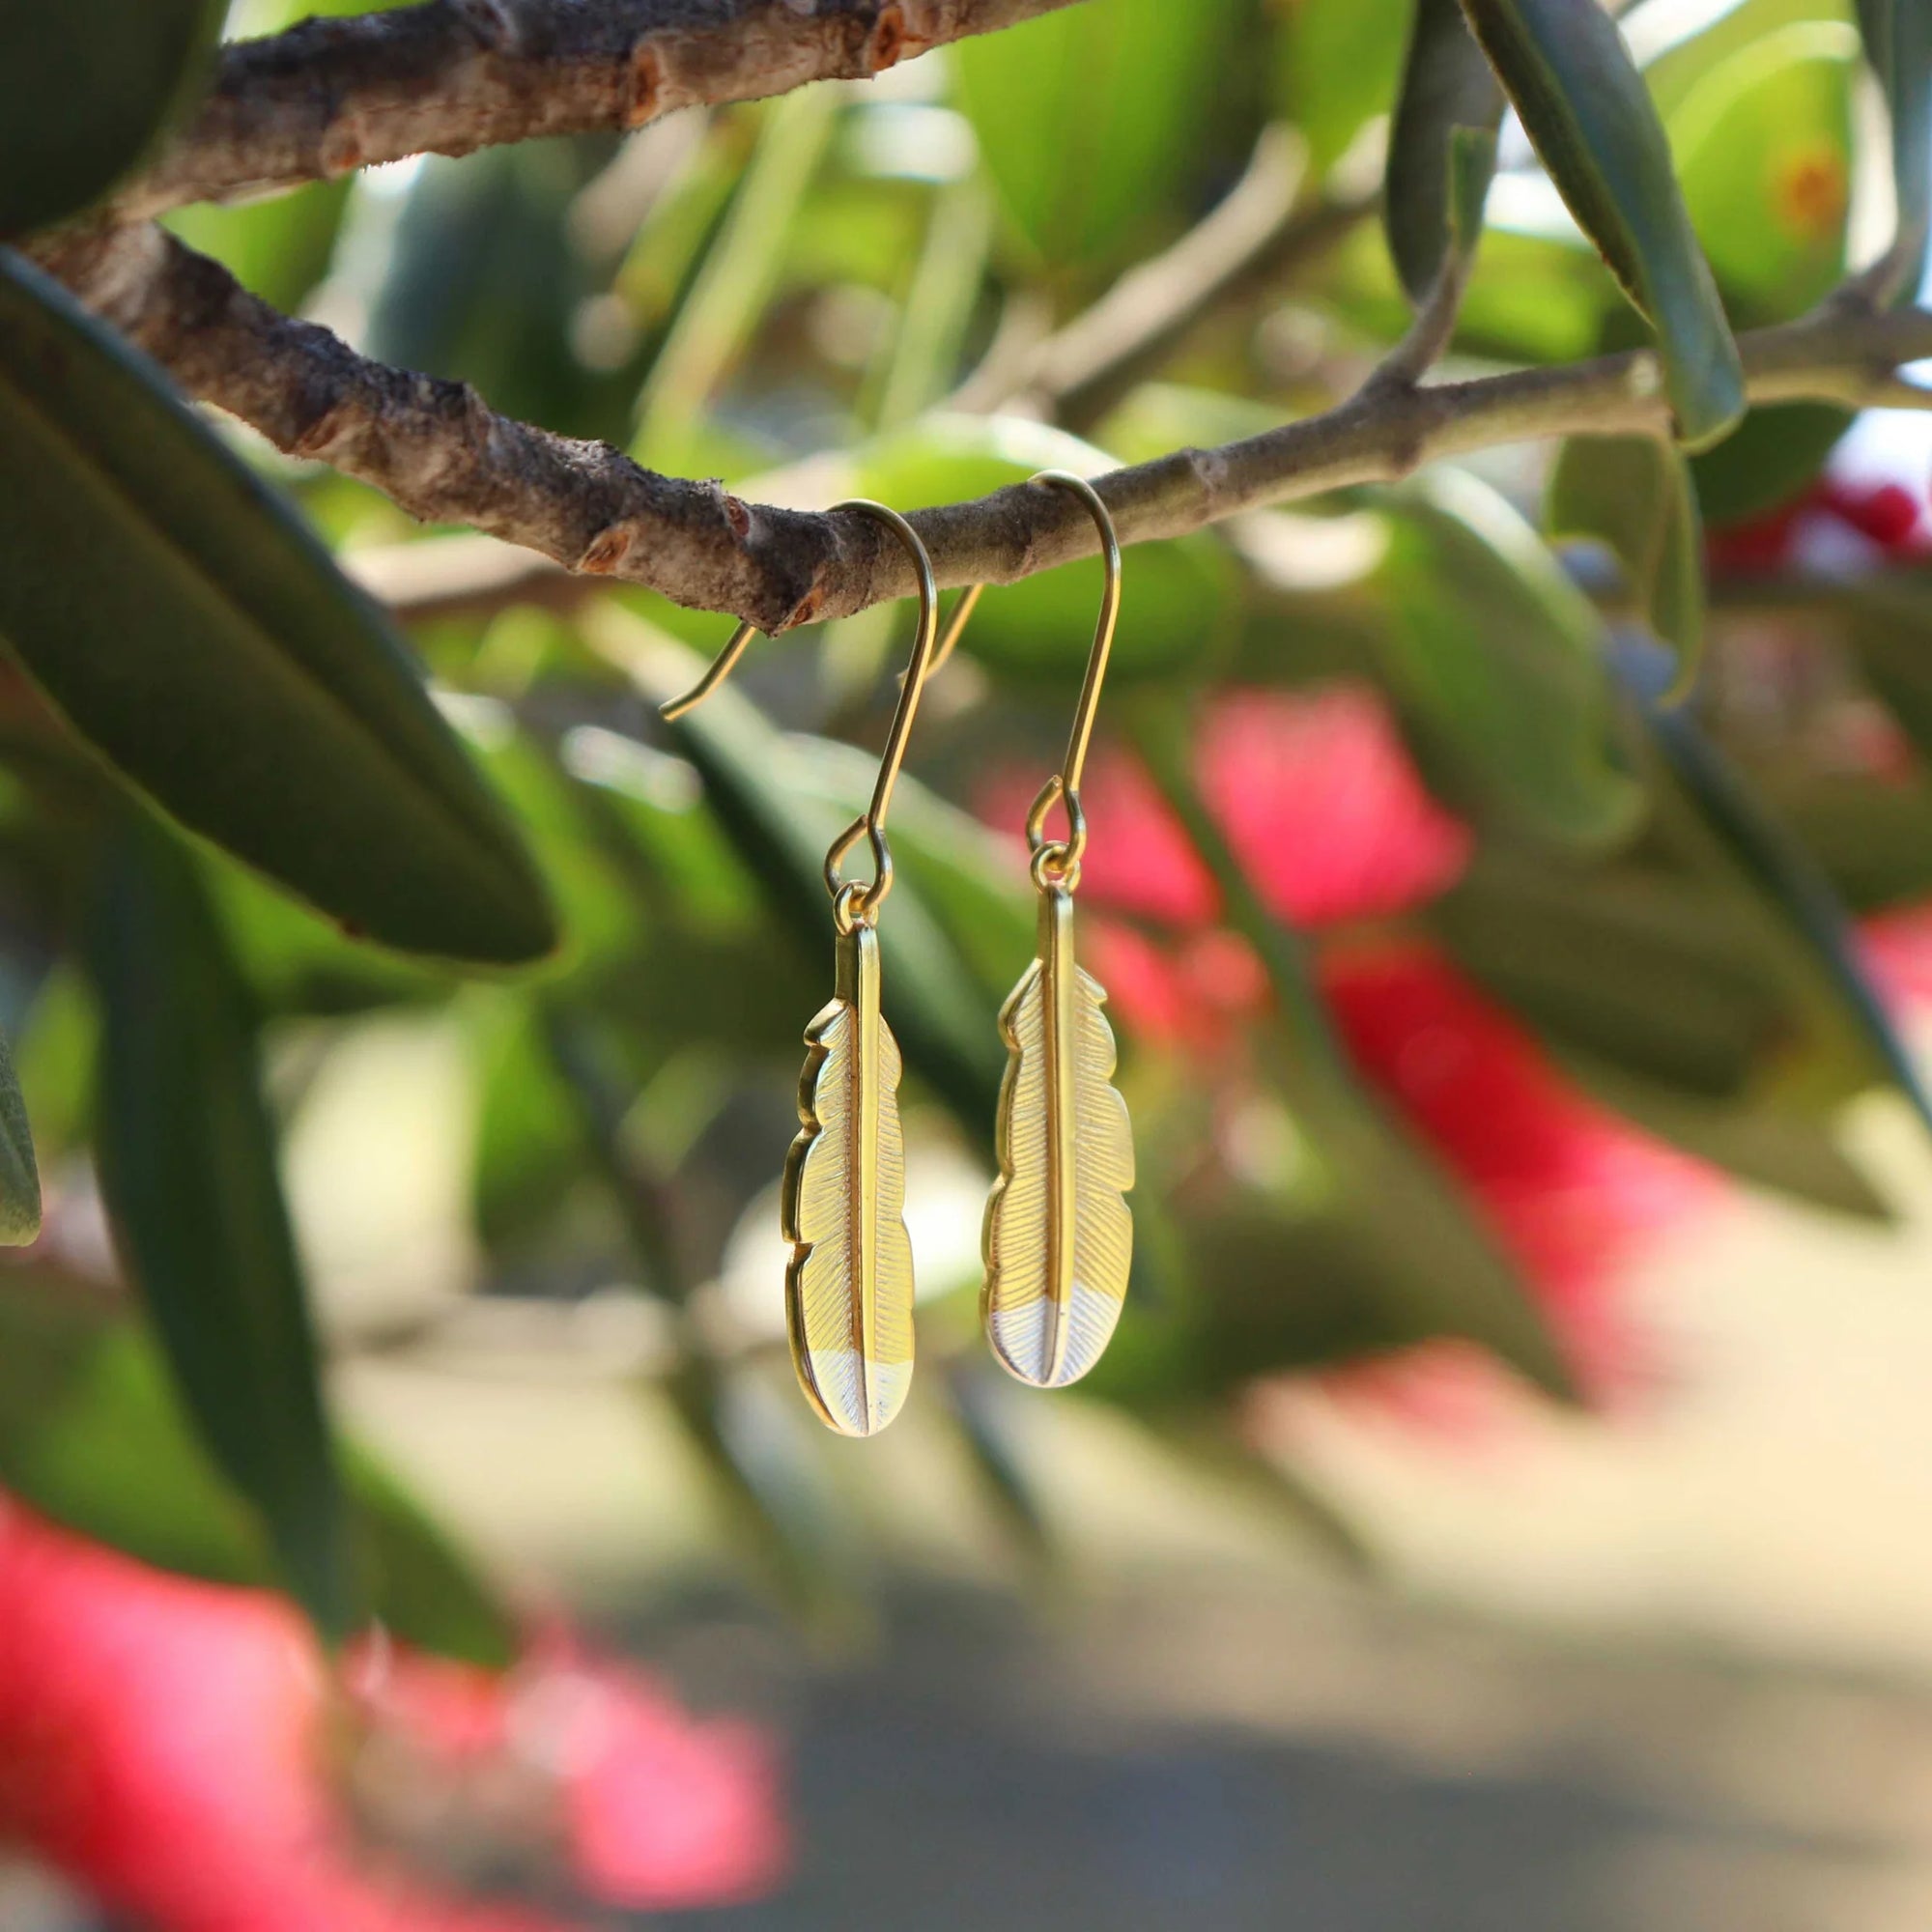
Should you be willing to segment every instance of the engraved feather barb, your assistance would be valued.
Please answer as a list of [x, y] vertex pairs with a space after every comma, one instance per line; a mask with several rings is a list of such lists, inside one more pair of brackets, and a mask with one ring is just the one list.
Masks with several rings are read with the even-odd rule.
[[896, 1092], [902, 1066], [898, 1048], [879, 1009], [879, 958], [876, 932], [860, 923], [838, 939], [837, 996], [817, 1015], [805, 1035], [810, 1051], [800, 1085], [801, 1132], [792, 1145], [784, 1175], [781, 1224], [794, 1251], [787, 1272], [787, 1317], [794, 1364], [808, 1398], [827, 1425], [845, 1435], [871, 1435], [893, 1421], [909, 1389], [913, 1359], [913, 1266], [903, 1215], [904, 1161]]
[[988, 1200], [984, 1229], [985, 1281], [981, 1311], [993, 1352], [1017, 1378], [1038, 1387], [1063, 1387], [1089, 1372], [1111, 1337], [1125, 1295], [1133, 1232], [1124, 1194], [1134, 1183], [1134, 1153], [1126, 1104], [1111, 1083], [1116, 1062], [1114, 1037], [1101, 1009], [1105, 991], [1076, 964], [1071, 894], [1054, 885], [1041, 892], [1039, 952], [1001, 1011], [1001, 1030], [1010, 1051], [997, 1120], [1000, 1173]]

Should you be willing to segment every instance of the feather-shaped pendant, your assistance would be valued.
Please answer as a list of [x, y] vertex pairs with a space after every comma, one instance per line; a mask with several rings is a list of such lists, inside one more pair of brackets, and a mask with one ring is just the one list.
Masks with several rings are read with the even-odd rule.
[[1134, 1183], [1133, 1145], [1125, 1102], [1110, 1082], [1117, 1062], [1112, 1032], [1101, 1010], [1105, 991], [1076, 964], [1072, 895], [1052, 884], [1041, 891], [1038, 953], [1001, 1010], [1000, 1025], [1010, 1053], [1001, 1094], [997, 1139], [1001, 1172], [988, 1200], [984, 1228], [983, 1319], [993, 1352], [1017, 1378], [1039, 1387], [1065, 1387], [1091, 1370], [1114, 1331], [1126, 1290], [1132, 1240], [1131, 1217], [1123, 1195]]
[[896, 1092], [901, 1070], [900, 1052], [880, 1011], [880, 970], [877, 932], [862, 922], [838, 937], [836, 997], [814, 1018], [805, 1037], [810, 1050], [800, 1085], [801, 1132], [792, 1144], [784, 1174], [781, 1226], [794, 1250], [787, 1273], [787, 1318], [794, 1364], [807, 1396], [827, 1425], [846, 1435], [871, 1435], [893, 1420], [908, 1393], [913, 1364], [913, 1269], [909, 1237], [903, 1221], [904, 1161]]

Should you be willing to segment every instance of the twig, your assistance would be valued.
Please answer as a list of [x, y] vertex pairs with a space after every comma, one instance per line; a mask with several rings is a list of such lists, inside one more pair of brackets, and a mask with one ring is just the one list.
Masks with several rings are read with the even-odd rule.
[[769, 98], [820, 79], [867, 77], [932, 47], [1073, 4], [1073, 0], [425, 0], [420, 4], [345, 18], [314, 18], [274, 36], [226, 46], [213, 90], [187, 128], [150, 170], [116, 197], [109, 218], [125, 223], [196, 201], [232, 199], [290, 187], [426, 152], [453, 156], [537, 137], [638, 127], [677, 107]]
[[1212, 211], [1167, 250], [1129, 271], [1086, 311], [1040, 343], [1012, 384], [1014, 394], [1037, 401], [1044, 412], [1077, 429], [1094, 421], [1147, 370], [1166, 357], [1207, 314], [1245, 292], [1276, 281], [1339, 240], [1378, 205], [1374, 190], [1350, 192], [1298, 209], [1296, 203], [1305, 169], [1305, 146], [1285, 125], [1271, 124], [1262, 136], [1239, 182]]
[[[51, 268], [168, 368], [188, 393], [242, 417], [285, 451], [320, 459], [380, 489], [420, 520], [467, 525], [538, 551], [573, 570], [647, 585], [685, 605], [740, 615], [770, 634], [912, 594], [911, 569], [898, 546], [858, 513], [810, 513], [743, 501], [715, 483], [673, 479], [641, 469], [607, 444], [575, 441], [492, 412], [469, 386], [399, 372], [361, 357], [324, 328], [286, 318], [239, 287], [226, 271], [154, 229], [132, 229], [43, 251]], [[1669, 418], [1654, 354], [1639, 350], [1567, 365], [1419, 387], [1374, 384], [1332, 410], [1212, 450], [1186, 449], [1094, 479], [1126, 544], [1176, 536], [1246, 510], [1361, 483], [1395, 480], [1431, 460], [1519, 440], [1665, 430]], [[1825, 400], [1861, 408], [1875, 396], [1932, 408], [1932, 393], [1898, 389], [1896, 367], [1932, 355], [1932, 312], [1842, 312], [1828, 306], [1798, 322], [1747, 334], [1740, 342], [1752, 401]], [[1018, 484], [974, 500], [913, 513], [941, 584], [1007, 583], [1092, 553], [1094, 526], [1062, 493]]]

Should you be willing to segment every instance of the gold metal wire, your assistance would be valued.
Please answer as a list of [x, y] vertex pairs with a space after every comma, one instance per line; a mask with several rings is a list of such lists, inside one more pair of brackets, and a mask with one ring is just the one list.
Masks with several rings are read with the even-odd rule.
[[[920, 609], [917, 633], [868, 807], [834, 841], [825, 859], [824, 877], [834, 902], [835, 924], [841, 933], [876, 922], [878, 909], [892, 889], [894, 868], [886, 829], [893, 795], [921, 696], [933, 668], [937, 632], [938, 595], [929, 557], [914, 527], [896, 511], [872, 499], [857, 498], [835, 503], [833, 509], [859, 511], [887, 526], [905, 547], [917, 573]], [[743, 622], [698, 682], [688, 692], [660, 705], [661, 717], [674, 722], [703, 702], [731, 673], [757, 627]], [[844, 858], [863, 837], [870, 843], [875, 871], [870, 881], [847, 880], [839, 870]], [[961, 599], [949, 626], [947, 650], [955, 641], [977, 597], [977, 589]]]

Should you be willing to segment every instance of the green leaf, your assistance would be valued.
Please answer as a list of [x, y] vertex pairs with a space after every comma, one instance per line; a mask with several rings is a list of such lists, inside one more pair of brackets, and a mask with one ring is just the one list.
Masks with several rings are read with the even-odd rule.
[[[27, 1270], [0, 1281], [0, 1487], [51, 1520], [160, 1569], [207, 1581], [264, 1588], [281, 1580], [255, 1515], [219, 1474], [186, 1420], [151, 1336], [78, 1283]], [[518, 1648], [514, 1624], [468, 1561], [378, 1458], [353, 1444], [344, 1456], [357, 1556], [358, 1616], [374, 1616], [395, 1636], [426, 1650], [488, 1666], [508, 1664]]]
[[[838, 754], [825, 758], [821, 745], [781, 735], [738, 692], [726, 686], [670, 726], [674, 740], [701, 775], [712, 810], [743, 860], [763, 880], [772, 905], [806, 947], [818, 950], [829, 975], [833, 927], [822, 871], [826, 850], [852, 816], [843, 803], [831, 802]], [[929, 909], [916, 867], [897, 871], [886, 924], [883, 1006], [910, 1066], [930, 1082], [969, 1133], [989, 1136], [1005, 1060], [986, 998], [969, 963]], [[626, 667], [654, 703], [688, 689], [703, 667], [700, 658], [639, 624], [619, 645]], [[902, 778], [895, 800], [895, 823], [919, 815], [917, 781]], [[808, 1009], [797, 1017], [801, 1031], [811, 1015]]]
[[[1063, 431], [1023, 418], [934, 414], [859, 448], [840, 466], [847, 491], [906, 508], [957, 501], [1023, 481], [1041, 468], [1059, 467], [1091, 476], [1113, 467], [1112, 456]], [[1232, 642], [1241, 588], [1238, 570], [1211, 534], [1204, 532], [1134, 551], [1124, 565], [1123, 614], [1110, 663], [1109, 689], [1179, 674], [1197, 680], [1212, 675], [1219, 655]], [[989, 589], [961, 639], [960, 649], [1016, 683], [1072, 693], [1083, 677], [1102, 583], [1097, 558]]]
[[778, 1390], [751, 1370], [724, 1377], [707, 1357], [693, 1351], [663, 1387], [703, 1468], [733, 1542], [751, 1570], [780, 1605], [824, 1639], [850, 1641], [870, 1624], [868, 1606], [857, 1584], [863, 1562], [848, 1511], [841, 1508], [807, 1430], [811, 1427], [790, 1389]]
[[34, 1146], [27, 1113], [5, 1037], [0, 1035], [0, 1245], [18, 1246], [32, 1242], [40, 1233], [42, 1214], [41, 1189]]
[[202, 203], [171, 211], [161, 224], [192, 249], [221, 262], [248, 291], [287, 313], [298, 313], [328, 271], [337, 238], [352, 193], [353, 180], [313, 183], [294, 192], [263, 200], [227, 204]]
[[[1125, 1393], [1144, 1380], [1199, 1394], [1225, 1390], [1275, 1367], [1342, 1359], [1443, 1334], [1472, 1339], [1553, 1396], [1574, 1393], [1561, 1353], [1514, 1265], [1434, 1158], [1357, 1080], [1325, 1012], [1297, 937], [1266, 912], [1195, 787], [1186, 720], [1142, 696], [1125, 709], [1133, 741], [1221, 887], [1230, 924], [1257, 950], [1274, 993], [1275, 1016], [1260, 1037], [1259, 1071], [1289, 1107], [1320, 1178], [1293, 1187], [1242, 1187], [1186, 1219], [1187, 1253], [1202, 1301], [1179, 1312], [1178, 1334], [1156, 1320], [1129, 1323], [1092, 1378], [1098, 1393]], [[1149, 1354], [1175, 1354], [1179, 1370], [1153, 1365]]]
[[1464, 14], [1555, 185], [1633, 301], [1656, 328], [1679, 439], [1693, 449], [1717, 441], [1746, 408], [1742, 368], [1711, 274], [1690, 226], [1662, 127], [1618, 30], [1597, 0], [1463, 0]]
[[1443, 470], [1389, 497], [1387, 549], [1371, 583], [1386, 623], [1379, 641], [1391, 695], [1432, 776], [1468, 809], [1540, 841], [1577, 849], [1599, 849], [1622, 839], [1637, 820], [1642, 793], [1615, 757], [1613, 703], [1600, 619], [1527, 524], [1495, 493], [1463, 471]]
[[1690, 471], [1705, 523], [1716, 528], [1743, 522], [1788, 502], [1817, 477], [1830, 454], [1853, 420], [1853, 412], [1827, 403], [1790, 403], [1752, 408], [1735, 431], [1719, 444], [1690, 457]]
[[259, 1511], [293, 1591], [326, 1635], [345, 1634], [354, 1604], [343, 1500], [319, 1385], [316, 1347], [278, 1174], [275, 1131], [261, 1092], [254, 1026], [244, 992], [187, 854], [161, 828], [129, 816], [104, 851], [88, 935], [88, 962], [101, 1011], [95, 1132], [101, 1184], [118, 1248], [151, 1313], [179, 1389], [216, 1463]]
[[[1431, 294], [1449, 249], [1453, 215], [1452, 140], [1458, 129], [1494, 132], [1502, 116], [1503, 97], [1464, 20], [1458, 0], [1418, 0], [1389, 145], [1383, 216], [1390, 253], [1410, 300], [1419, 305]], [[1479, 186], [1467, 184], [1478, 208], [1470, 232], [1480, 225], [1480, 208], [1495, 159], [1492, 144]]]
[[1318, 174], [1325, 174], [1374, 115], [1386, 112], [1396, 93], [1398, 62], [1406, 0], [1299, 0], [1284, 11], [1280, 28], [1280, 92], [1284, 108], [1307, 139], [1310, 161]]
[[1013, 237], [1037, 269], [1061, 276], [1094, 273], [1122, 263], [1185, 210], [1227, 122], [1230, 80], [1241, 73], [1241, 48], [1253, 30], [1240, 0], [1113, 0], [1104, 7], [1069, 7], [1006, 31], [974, 37], [952, 49], [960, 104], [973, 127]]
[[1928, 655], [1927, 639], [1932, 633], [1932, 574], [1901, 573], [1869, 576], [1848, 587], [1849, 640], [1861, 670], [1923, 759], [1932, 755], [1932, 655]]
[[1857, 37], [1840, 23], [1818, 21], [1794, 25], [1767, 35], [1704, 76], [1671, 118], [1670, 130], [1688, 210], [1731, 313], [1741, 325], [1770, 323], [1797, 315], [1824, 298], [1842, 277], [1852, 172], [1853, 82], [1857, 56]]
[[1795, 1019], [1776, 977], [1753, 953], [1749, 932], [1697, 883], [1649, 868], [1590, 868], [1494, 849], [1481, 852], [1458, 884], [1430, 909], [1430, 921], [1462, 967], [1551, 1043], [1590, 1054], [1606, 1065], [1708, 1098], [1736, 1097], [1790, 1041]]
[[[1858, 16], [1867, 58], [1884, 90], [1890, 123], [1899, 236], [1908, 242], [1908, 261], [1922, 266], [1932, 210], [1932, 11], [1919, 0], [1857, 0]], [[1918, 273], [1907, 272], [1901, 291], [1908, 298], [1917, 291]]]
[[0, 70], [0, 240], [66, 218], [89, 207], [142, 159], [166, 125], [199, 90], [226, 11], [223, 0], [32, 0], [8, 7]]
[[24, 262], [0, 254], [0, 473], [13, 479], [0, 519], [0, 632], [79, 734], [114, 767], [178, 817], [358, 933], [400, 948], [487, 962], [526, 961], [547, 952], [556, 937], [542, 889], [516, 837], [434, 707], [403, 644], [292, 514], [167, 390], [163, 377]]
[[505, 989], [482, 988], [483, 998], [468, 1002], [468, 1015], [473, 1031], [472, 1061], [478, 1092], [471, 1184], [474, 1222], [481, 1238], [494, 1250], [505, 1249], [549, 1223], [568, 1200], [573, 1184], [589, 1165], [583, 1125], [555, 1073], [546, 1043], [540, 1013], [529, 1001], [516, 998]]
[[1713, 875], [1741, 888], [1769, 940], [1781, 943], [1813, 1008], [1869, 1072], [1892, 1085], [1932, 1127], [1932, 1102], [1861, 962], [1844, 908], [1810, 856], [1772, 818], [1729, 762], [1682, 711], [1660, 707], [1654, 696], [1662, 678], [1639, 645], [1626, 645], [1616, 661], [1636, 698], [1674, 794], [1662, 821]]
[[1686, 691], [1694, 677], [1703, 648], [1705, 593], [1701, 523], [1686, 462], [1673, 445], [1651, 438], [1573, 439], [1562, 446], [1546, 496], [1546, 528], [1554, 539], [1582, 538], [1603, 546], [1618, 561], [1631, 610], [1659, 639], [1672, 647], [1678, 667], [1673, 692]]
[[1898, 1219], [1890, 1205], [1837, 1143], [1828, 1123], [1774, 1098], [1711, 1099], [1559, 1048], [1556, 1055], [1567, 1072], [1595, 1097], [1656, 1137], [1751, 1184], [1863, 1221], [1889, 1225]]

